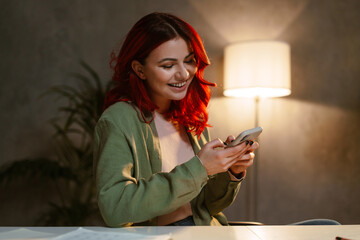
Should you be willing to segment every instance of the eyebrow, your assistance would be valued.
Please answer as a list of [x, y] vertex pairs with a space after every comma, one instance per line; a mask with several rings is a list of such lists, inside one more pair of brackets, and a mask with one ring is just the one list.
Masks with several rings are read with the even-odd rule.
[[[165, 58], [161, 60], [157, 63], [161, 63], [167, 61], [177, 61], [177, 59], [175, 58]], [[194, 52], [190, 52], [184, 59], [185, 59], [191, 56], [192, 55], [194, 55]]]

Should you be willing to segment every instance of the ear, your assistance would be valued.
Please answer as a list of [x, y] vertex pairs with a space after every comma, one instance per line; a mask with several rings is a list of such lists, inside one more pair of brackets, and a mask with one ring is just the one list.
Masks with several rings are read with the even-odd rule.
[[144, 67], [143, 66], [139, 61], [135, 60], [133, 60], [131, 64], [131, 66], [133, 70], [140, 79], [145, 80], [146, 78], [146, 77], [143, 71]]

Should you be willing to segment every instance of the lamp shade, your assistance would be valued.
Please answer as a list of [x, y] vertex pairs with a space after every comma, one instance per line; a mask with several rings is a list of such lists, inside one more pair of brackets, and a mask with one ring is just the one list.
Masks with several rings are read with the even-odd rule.
[[224, 95], [234, 97], [277, 97], [289, 95], [291, 92], [290, 65], [290, 48], [287, 43], [275, 41], [257, 41], [255, 42], [250, 42], [238, 43], [230, 45], [225, 48], [224, 57]]

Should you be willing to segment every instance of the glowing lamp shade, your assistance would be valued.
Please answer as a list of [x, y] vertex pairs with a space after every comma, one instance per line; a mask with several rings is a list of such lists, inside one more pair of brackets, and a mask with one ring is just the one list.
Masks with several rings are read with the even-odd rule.
[[231, 97], [277, 97], [286, 96], [291, 93], [290, 64], [290, 49], [289, 45], [283, 42], [271, 41], [257, 41], [255, 42], [250, 42], [238, 43], [227, 46], [224, 53], [224, 95]]

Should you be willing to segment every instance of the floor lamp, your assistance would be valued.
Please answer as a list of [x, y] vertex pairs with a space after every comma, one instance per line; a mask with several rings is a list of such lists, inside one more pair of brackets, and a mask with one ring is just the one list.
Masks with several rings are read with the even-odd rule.
[[[255, 103], [255, 127], [259, 126], [259, 98], [288, 96], [291, 92], [290, 67], [290, 48], [287, 43], [276, 41], [254, 41], [252, 42], [243, 42], [232, 44], [226, 47], [224, 51], [224, 96], [231, 97], [242, 97], [253, 98]], [[246, 194], [247, 218], [253, 220], [257, 221], [258, 195], [258, 171], [259, 153], [257, 150], [254, 164], [248, 177]]]

